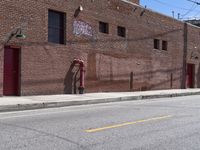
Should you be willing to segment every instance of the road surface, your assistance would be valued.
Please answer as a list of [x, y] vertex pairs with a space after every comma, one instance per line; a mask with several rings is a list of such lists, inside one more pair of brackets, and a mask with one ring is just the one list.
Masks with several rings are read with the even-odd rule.
[[15, 112], [0, 113], [0, 150], [200, 150], [200, 96], [185, 96], [187, 97], [166, 98], [127, 102], [80, 106], [69, 107], [49, 109], [35, 110]]

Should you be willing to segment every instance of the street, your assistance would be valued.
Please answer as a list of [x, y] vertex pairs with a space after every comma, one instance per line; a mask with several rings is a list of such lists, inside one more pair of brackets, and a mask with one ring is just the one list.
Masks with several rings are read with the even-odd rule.
[[11, 112], [0, 113], [0, 150], [200, 150], [200, 96], [186, 96], [184, 97], [168, 98], [123, 102], [110, 103], [106, 104], [88, 105], [58, 108]]

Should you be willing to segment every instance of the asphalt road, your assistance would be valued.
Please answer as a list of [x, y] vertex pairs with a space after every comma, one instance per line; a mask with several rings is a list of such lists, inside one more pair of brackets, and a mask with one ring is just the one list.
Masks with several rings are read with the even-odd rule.
[[0, 113], [0, 150], [200, 150], [200, 96], [186, 96], [188, 97], [169, 98], [161, 99], [126, 102], [82, 106], [48, 109], [17, 112]]

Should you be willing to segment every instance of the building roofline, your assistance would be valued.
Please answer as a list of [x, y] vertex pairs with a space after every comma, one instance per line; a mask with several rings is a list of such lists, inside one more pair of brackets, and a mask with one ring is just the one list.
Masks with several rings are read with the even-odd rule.
[[161, 13], [151, 9], [146, 8], [142, 6], [132, 2], [128, 0], [119, 0], [121, 1], [129, 4], [133, 6], [140, 7], [142, 9], [144, 9], [150, 12], [160, 15], [169, 19], [171, 19], [179, 23], [183, 23], [181, 24], [187, 23], [189, 25], [200, 29], [200, 27], [198, 26], [193, 25], [193, 24], [183, 21], [177, 19], [167, 15]]
[[162, 16], [167, 18], [170, 19], [171, 19], [177, 22], [181, 23], [185, 23], [185, 22], [172, 17], [161, 13], [151, 9], [146, 8], [142, 6], [132, 2], [128, 0], [120, 0], [120, 1], [130, 4], [134, 6], [139, 7], [142, 9], [144, 9], [150, 12], [155, 13]]

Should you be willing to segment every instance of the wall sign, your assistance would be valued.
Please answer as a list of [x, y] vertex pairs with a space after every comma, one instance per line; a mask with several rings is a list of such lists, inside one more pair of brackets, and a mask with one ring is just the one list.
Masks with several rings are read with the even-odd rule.
[[78, 35], [93, 36], [92, 27], [88, 24], [82, 21], [74, 21], [73, 24], [73, 34]]

